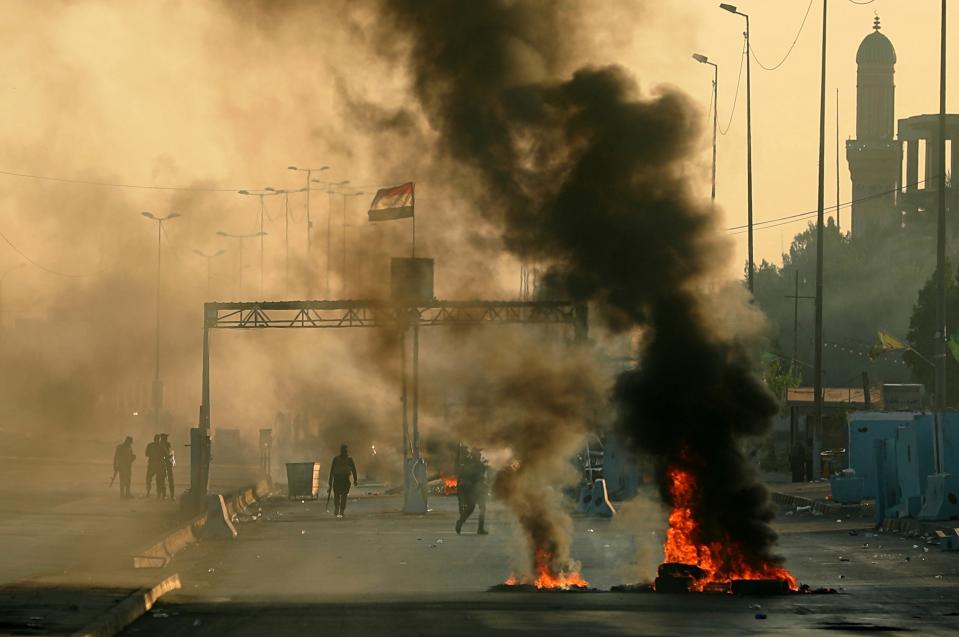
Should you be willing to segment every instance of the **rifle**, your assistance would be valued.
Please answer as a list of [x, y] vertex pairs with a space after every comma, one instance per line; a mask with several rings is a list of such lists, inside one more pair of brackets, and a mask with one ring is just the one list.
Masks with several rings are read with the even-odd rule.
[[325, 507], [326, 512], [329, 512], [329, 507], [331, 496], [331, 485], [328, 489], [327, 495], [326, 508]]
[[113, 474], [113, 475], [110, 481], [109, 487], [112, 488], [113, 485], [116, 478], [118, 474], [118, 471], [115, 467]]

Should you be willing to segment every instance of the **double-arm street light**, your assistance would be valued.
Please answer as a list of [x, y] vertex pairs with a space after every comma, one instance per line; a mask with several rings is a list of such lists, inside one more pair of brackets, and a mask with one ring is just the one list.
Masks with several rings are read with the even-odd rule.
[[289, 195], [292, 193], [307, 192], [308, 188], [303, 188], [295, 190], [275, 189], [268, 187], [265, 189], [278, 195], [282, 194], [285, 198], [284, 219], [285, 217], [285, 259], [284, 270], [285, 274], [284, 279], [284, 297], [289, 298], [289, 257], [290, 253], [289, 232], [290, 215], [289, 202]]
[[745, 39], [745, 47], [747, 84], [746, 88], [747, 96], [747, 211], [748, 217], [747, 221], [748, 261], [748, 288], [751, 294], [754, 290], [754, 259], [753, 226], [753, 192], [751, 128], [751, 90], [750, 37], [749, 16], [737, 10], [736, 6], [730, 4], [722, 3], [720, 8], [745, 18], [746, 28], [744, 35]]
[[225, 254], [226, 250], [221, 249], [211, 254], [207, 254], [197, 249], [193, 249], [193, 253], [205, 259], [207, 263], [207, 281], [206, 296], [207, 300], [212, 300], [211, 295], [212, 273], [212, 269], [211, 264], [213, 259], [222, 255]]
[[330, 182], [313, 179], [313, 183], [317, 183], [326, 186], [326, 191], [328, 195], [328, 206], [326, 244], [327, 242], [326, 266], [325, 296], [328, 300], [330, 296], [331, 249], [331, 223], [333, 204], [333, 196], [336, 192], [335, 188], [344, 186], [349, 184], [350, 180], [345, 180], [337, 182]]
[[357, 191], [359, 192], [339, 193], [343, 198], [342, 230], [341, 263], [342, 280], [341, 285], [342, 293], [345, 299], [347, 284], [347, 236], [347, 199], [365, 195], [365, 192]]
[[310, 197], [312, 178], [312, 174], [329, 170], [329, 166], [324, 165], [318, 168], [307, 168], [290, 165], [287, 170], [306, 173], [305, 187], [306, 197], [307, 248], [307, 257], [309, 274], [308, 283], [308, 296], [312, 297], [313, 276], [312, 263], [312, 225], [310, 209]]
[[247, 234], [233, 234], [218, 230], [217, 235], [223, 237], [237, 240], [238, 244], [239, 274], [238, 284], [239, 288], [238, 298], [243, 298], [243, 248], [244, 240], [265, 236], [265, 232], [259, 232]]
[[695, 61], [712, 66], [714, 71], [714, 77], [712, 83], [713, 122], [712, 139], [712, 160], [711, 201], [715, 206], [716, 190], [717, 145], [718, 98], [718, 65], [709, 60], [707, 56], [697, 53], [692, 56]]
[[260, 249], [259, 260], [260, 264], [259, 283], [259, 297], [263, 300], [264, 264], [264, 242], [263, 238], [267, 234], [264, 230], [265, 205], [264, 198], [267, 196], [274, 196], [281, 193], [268, 186], [261, 191], [257, 191], [239, 190], [238, 194], [246, 196], [254, 196], [258, 197], [260, 202], [259, 213], [259, 225]]
[[162, 217], [155, 216], [152, 212], [144, 211], [141, 215], [157, 223], [157, 258], [155, 304], [155, 372], [152, 393], [155, 429], [159, 432], [160, 422], [160, 415], [163, 400], [162, 396], [163, 392], [160, 377], [160, 298], [162, 257], [161, 242], [163, 222], [178, 218], [179, 214], [174, 212]]

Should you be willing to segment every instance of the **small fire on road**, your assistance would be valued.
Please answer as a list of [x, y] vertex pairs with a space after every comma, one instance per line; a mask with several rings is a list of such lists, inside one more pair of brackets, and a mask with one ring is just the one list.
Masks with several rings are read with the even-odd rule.
[[731, 541], [706, 543], [699, 540], [699, 525], [695, 513], [697, 486], [695, 476], [687, 470], [674, 466], [667, 471], [671, 481], [670, 492], [673, 505], [669, 517], [669, 524], [664, 547], [665, 569], [661, 566], [655, 589], [662, 590], [686, 587], [690, 591], [702, 591], [728, 587], [737, 581], [763, 580], [773, 582], [783, 582], [789, 590], [797, 591], [798, 583], [795, 577], [784, 567], [769, 562], [751, 563], [744, 550]]
[[514, 587], [534, 587], [538, 590], [583, 590], [589, 588], [589, 583], [575, 570], [568, 571], [557, 567], [551, 553], [542, 548], [537, 548], [535, 555], [535, 578], [511, 576], [506, 580], [501, 588]]

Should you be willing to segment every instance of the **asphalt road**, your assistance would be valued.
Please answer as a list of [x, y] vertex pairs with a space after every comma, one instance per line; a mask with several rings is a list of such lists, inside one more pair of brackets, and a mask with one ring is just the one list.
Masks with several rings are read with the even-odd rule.
[[[486, 590], [508, 576], [521, 548], [509, 514], [494, 506], [490, 514], [490, 536], [476, 536], [472, 520], [461, 537], [454, 533], [455, 498], [433, 497], [432, 512], [424, 516], [402, 516], [398, 497], [362, 496], [350, 504], [347, 518], [338, 521], [324, 511], [323, 502], [272, 500], [263, 507], [261, 516], [241, 521], [237, 540], [206, 543], [179, 556], [171, 568], [179, 572], [185, 588], [164, 598], [153, 611], [128, 628], [124, 635], [392, 635], [552, 635], [574, 633], [594, 635], [816, 635], [879, 631], [888, 634], [955, 635], [959, 629], [959, 555], [944, 553], [922, 541], [867, 531], [868, 521], [791, 516], [780, 519], [781, 546], [791, 569], [803, 583], [841, 588], [841, 594], [749, 598], [720, 595], [674, 595], [597, 592], [491, 593]], [[648, 574], [658, 559], [659, 539], [648, 530], [658, 523], [635, 514], [616, 522], [582, 518], [575, 521], [573, 555], [582, 562], [584, 576], [598, 589], [637, 580], [636, 561]], [[658, 515], [646, 509], [646, 518]]]

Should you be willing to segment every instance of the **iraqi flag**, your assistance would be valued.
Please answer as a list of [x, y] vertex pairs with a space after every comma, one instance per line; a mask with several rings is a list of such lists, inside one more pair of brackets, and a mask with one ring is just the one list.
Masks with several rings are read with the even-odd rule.
[[369, 221], [372, 222], [408, 218], [414, 216], [414, 205], [415, 201], [414, 190], [414, 182], [408, 182], [398, 186], [378, 189], [369, 209]]

